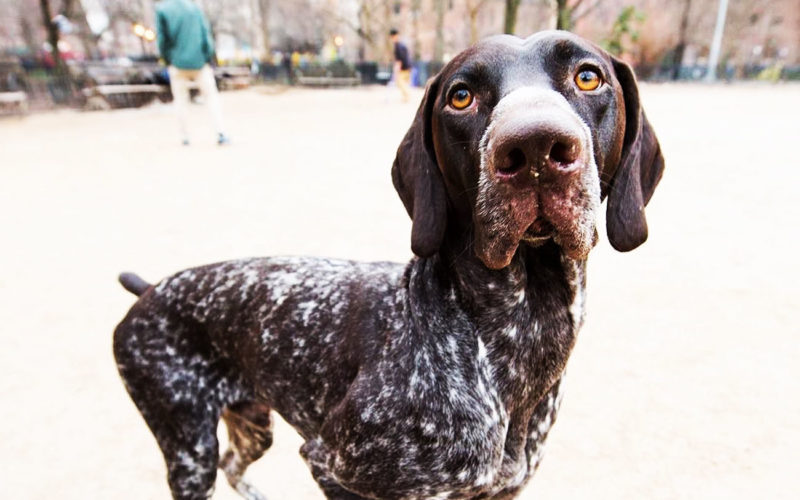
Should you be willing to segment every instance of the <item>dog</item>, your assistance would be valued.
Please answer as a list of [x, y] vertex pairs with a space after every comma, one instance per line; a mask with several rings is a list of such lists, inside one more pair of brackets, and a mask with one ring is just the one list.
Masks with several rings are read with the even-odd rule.
[[[567, 32], [543, 32], [524, 39], [506, 35], [486, 39], [459, 54], [432, 79], [392, 167], [393, 183], [412, 221], [411, 246], [415, 256], [407, 265], [308, 258], [269, 258], [232, 261], [185, 270], [152, 286], [134, 274], [122, 274], [119, 281], [139, 298], [114, 333], [114, 353], [123, 382], [164, 453], [171, 491], [175, 499], [209, 498], [219, 469], [244, 498], [264, 498], [244, 477], [245, 469], [272, 445], [271, 410], [278, 412], [305, 440], [299, 451], [328, 499], [503, 499], [516, 497], [538, 467], [544, 442], [559, 409], [562, 374], [584, 317], [586, 258], [598, 239], [595, 217], [607, 197], [607, 238], [617, 251], [633, 250], [648, 238], [644, 209], [662, 175], [664, 163], [658, 142], [641, 106], [632, 68], [589, 42]], [[220, 456], [215, 432], [221, 417], [229, 432], [229, 448]]]

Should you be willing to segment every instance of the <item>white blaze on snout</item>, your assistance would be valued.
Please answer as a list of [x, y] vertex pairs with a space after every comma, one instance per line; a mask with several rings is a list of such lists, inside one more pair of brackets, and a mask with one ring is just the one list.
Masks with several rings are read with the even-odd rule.
[[484, 178], [490, 174], [489, 163], [492, 159], [494, 133], [500, 124], [511, 126], [516, 122], [525, 122], [534, 121], [561, 124], [579, 134], [583, 151], [583, 160], [593, 164], [593, 150], [592, 137], [588, 126], [574, 110], [564, 96], [553, 90], [529, 86], [525, 86], [514, 90], [502, 98], [495, 107], [490, 118], [490, 124], [485, 131], [480, 142], [481, 164], [481, 185], [485, 182]]
[[[529, 86], [516, 89], [502, 98], [495, 107], [480, 142], [480, 172], [475, 220], [477, 232], [476, 250], [486, 265], [495, 269], [509, 263], [523, 234], [537, 216], [548, 215], [558, 232], [556, 240], [572, 258], [583, 258], [593, 246], [596, 234], [595, 220], [600, 204], [600, 186], [598, 172], [594, 159], [592, 136], [589, 127], [560, 93], [550, 89]], [[581, 153], [577, 161], [582, 165], [577, 177], [566, 190], [544, 190], [534, 182], [527, 188], [521, 190], [510, 186], [498, 179], [496, 161], [503, 161], [497, 157], [497, 142], [535, 123], [548, 124], [575, 134], [581, 144]], [[529, 175], [536, 180], [549, 159], [546, 155], [538, 159], [527, 158], [527, 162], [538, 161], [540, 165], [526, 165]]]

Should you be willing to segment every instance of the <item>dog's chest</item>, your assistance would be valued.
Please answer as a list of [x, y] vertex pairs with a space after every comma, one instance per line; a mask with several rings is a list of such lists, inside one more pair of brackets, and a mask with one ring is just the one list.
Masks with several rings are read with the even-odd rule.
[[[374, 370], [362, 372], [353, 384], [343, 417], [323, 431], [323, 437], [335, 450], [331, 467], [342, 484], [365, 494], [398, 488], [397, 493], [400, 498], [425, 498], [447, 492], [449, 498], [469, 498], [489, 492], [497, 492], [520, 485], [528, 475], [535, 454], [551, 423], [544, 425], [538, 420], [546, 418], [552, 423], [552, 401], [546, 414], [536, 414], [538, 395], [533, 393], [528, 378], [533, 373], [522, 366], [509, 366], [520, 361], [512, 355], [502, 357], [492, 350], [497, 348], [477, 337], [472, 344], [452, 334], [440, 337], [433, 345], [421, 344], [411, 351], [407, 348], [414, 343], [398, 341], [399, 355], [388, 352]], [[515, 335], [519, 341], [534, 333], [521, 325]], [[380, 478], [380, 483], [373, 483], [372, 478]]]

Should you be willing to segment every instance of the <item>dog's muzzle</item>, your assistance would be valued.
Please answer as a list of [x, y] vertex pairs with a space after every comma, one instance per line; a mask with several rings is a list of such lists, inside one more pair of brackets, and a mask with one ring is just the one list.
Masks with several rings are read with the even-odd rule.
[[599, 180], [593, 157], [591, 137], [588, 128], [562, 95], [552, 90], [523, 87], [505, 96], [495, 108], [481, 143], [481, 175], [476, 214], [476, 252], [487, 267], [498, 269], [509, 264], [521, 240], [534, 247], [553, 238], [571, 258], [584, 258], [596, 241], [594, 217], [599, 205]]

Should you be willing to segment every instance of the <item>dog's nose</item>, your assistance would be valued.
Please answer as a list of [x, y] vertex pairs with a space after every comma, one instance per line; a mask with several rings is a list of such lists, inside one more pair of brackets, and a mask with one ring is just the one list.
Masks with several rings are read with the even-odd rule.
[[530, 181], [534, 180], [558, 182], [572, 177], [580, 171], [584, 159], [583, 143], [578, 132], [570, 127], [557, 123], [538, 121], [506, 128], [506, 131], [501, 131], [494, 137], [494, 164], [497, 177], [505, 181]]

